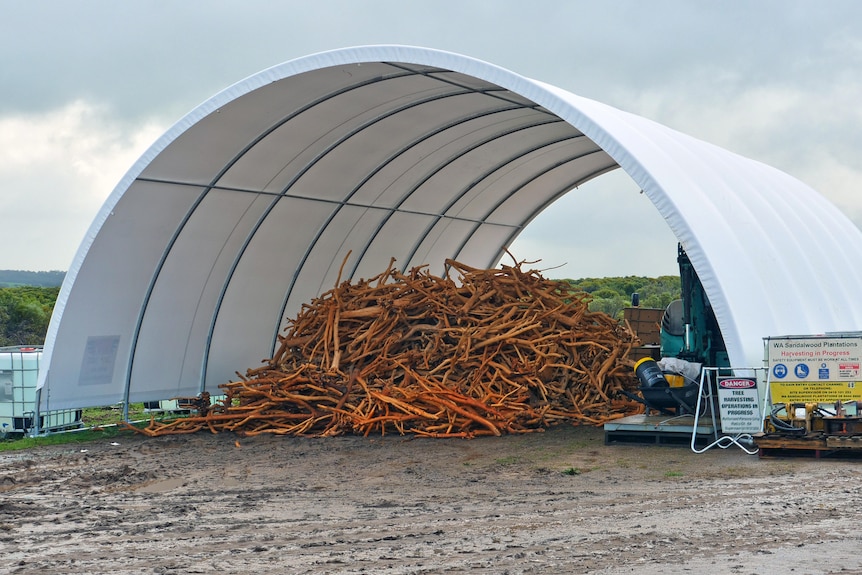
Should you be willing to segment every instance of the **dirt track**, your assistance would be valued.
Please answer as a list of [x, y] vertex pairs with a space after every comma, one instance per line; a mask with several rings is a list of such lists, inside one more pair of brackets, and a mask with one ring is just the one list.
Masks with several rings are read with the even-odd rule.
[[756, 458], [734, 448], [696, 455], [684, 447], [605, 445], [599, 429], [562, 427], [546, 433], [471, 440], [406, 439], [401, 437], [308, 439], [264, 437], [241, 439], [229, 434], [200, 434], [150, 439], [137, 436], [0, 454], [0, 573], [328, 573], [332, 574], [379, 573], [636, 573], [640, 574], [725, 573], [862, 573], [862, 461]]

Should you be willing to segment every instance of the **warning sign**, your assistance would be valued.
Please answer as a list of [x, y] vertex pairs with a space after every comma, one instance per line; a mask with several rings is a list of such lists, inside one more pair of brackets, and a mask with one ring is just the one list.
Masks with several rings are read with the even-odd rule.
[[790, 336], [767, 338], [766, 343], [770, 385], [769, 394], [772, 403], [823, 403], [839, 401], [862, 401], [862, 385], [860, 369], [862, 362], [862, 332], [849, 332], [848, 333], [825, 336]]
[[772, 403], [823, 403], [839, 401], [845, 402], [856, 401], [862, 401], [862, 386], [854, 382], [815, 381], [805, 382], [782, 382], [772, 381], [770, 391]]
[[838, 337], [815, 336], [801, 337], [783, 337], [767, 338], [767, 356], [771, 381], [803, 381], [816, 380], [845, 381], [859, 379], [862, 360], [862, 335], [857, 334]]
[[858, 363], [839, 363], [839, 369], [838, 371], [839, 379], [854, 379], [858, 378], [859, 374], [860, 364]]
[[752, 433], [761, 431], [761, 416], [759, 406], [759, 399], [756, 380], [751, 378], [719, 378], [718, 383], [718, 397], [722, 431], [727, 434]]

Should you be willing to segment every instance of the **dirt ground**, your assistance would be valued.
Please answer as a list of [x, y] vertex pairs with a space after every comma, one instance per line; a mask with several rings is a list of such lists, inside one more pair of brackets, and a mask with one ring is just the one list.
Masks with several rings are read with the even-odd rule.
[[138, 435], [0, 454], [0, 573], [43, 574], [221, 573], [358, 574], [470, 573], [517, 574], [527, 573], [664, 574], [862, 573], [862, 461], [803, 458], [757, 458], [734, 448], [697, 454], [682, 446], [605, 444], [602, 429], [564, 427], [543, 433], [468, 440], [411, 439], [402, 437], [308, 439], [200, 434], [149, 439]]

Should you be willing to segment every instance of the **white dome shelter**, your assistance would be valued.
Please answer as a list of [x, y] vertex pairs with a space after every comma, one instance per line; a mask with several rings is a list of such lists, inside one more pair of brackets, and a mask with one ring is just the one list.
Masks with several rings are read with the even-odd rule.
[[824, 197], [785, 173], [628, 113], [466, 56], [417, 47], [367, 46], [315, 54], [267, 69], [224, 90], [189, 113], [152, 145], [120, 181], [94, 220], [68, 271], [49, 328], [39, 383], [42, 409], [72, 408], [196, 395], [235, 378], [235, 372], [256, 366], [275, 349], [278, 335], [303, 304], [333, 286], [346, 255], [351, 252], [342, 279], [369, 277], [383, 271], [392, 256], [402, 270], [427, 263], [440, 275], [447, 256], [477, 267], [495, 267], [508, 245], [535, 216], [571, 189], [617, 168], [624, 170], [652, 201], [689, 256], [711, 302], [733, 366], [761, 366], [764, 336], [856, 330], [862, 325], [862, 300], [854, 295], [862, 280], [862, 233]]

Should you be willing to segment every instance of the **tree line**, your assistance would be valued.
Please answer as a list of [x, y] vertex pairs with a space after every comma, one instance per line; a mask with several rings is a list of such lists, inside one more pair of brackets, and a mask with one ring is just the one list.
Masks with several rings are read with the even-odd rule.
[[58, 287], [22, 286], [0, 288], [0, 346], [29, 345], [43, 345], [51, 316], [59, 291]]
[[618, 319], [622, 319], [623, 309], [632, 305], [632, 295], [638, 293], [639, 307], [665, 309], [671, 301], [681, 298], [681, 282], [679, 276], [660, 276], [656, 278], [633, 276], [624, 277], [590, 278], [574, 280], [566, 280], [575, 290], [589, 293], [592, 299], [588, 306], [591, 311], [600, 311]]
[[[51, 315], [60, 288], [31, 285], [12, 287], [0, 287], [0, 346], [27, 345], [43, 345]], [[641, 307], [664, 308], [672, 301], [680, 297], [680, 278], [676, 276], [662, 276], [655, 278], [629, 276], [625, 277], [593, 278], [566, 280], [574, 290], [586, 292], [591, 295], [590, 310], [603, 312], [621, 320], [623, 308], [631, 306], [632, 294], [637, 293]], [[47, 272], [30, 272], [35, 273], [51, 273]]]
[[61, 271], [37, 271], [15, 270], [0, 270], [0, 287], [30, 286], [49, 287], [57, 287], [61, 285], [65, 276], [65, 272]]

